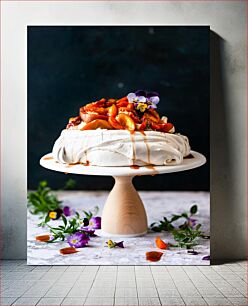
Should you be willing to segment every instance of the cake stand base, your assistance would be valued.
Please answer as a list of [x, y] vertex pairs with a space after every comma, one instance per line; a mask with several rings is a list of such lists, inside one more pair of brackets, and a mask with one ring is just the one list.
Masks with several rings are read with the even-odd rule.
[[139, 196], [132, 183], [133, 177], [137, 175], [150, 175], [168, 173], [172, 173], [196, 168], [202, 165], [206, 162], [206, 158], [201, 154], [191, 150], [191, 157], [184, 159], [182, 163], [178, 165], [156, 166], [151, 169], [146, 167], [133, 168], [129, 167], [113, 167], [85, 166], [78, 164], [69, 165], [57, 163], [53, 158], [51, 153], [47, 154], [41, 158], [40, 163], [42, 166], [51, 170], [67, 173], [86, 175], [113, 176], [115, 179], [115, 185], [110, 193], [103, 210], [102, 219], [102, 235], [110, 237], [134, 237], [146, 234], [147, 230], [147, 218], [144, 206]]
[[145, 209], [141, 199], [140, 198], [138, 193], [134, 187], [132, 183], [133, 176], [114, 176], [115, 184], [113, 188], [108, 197], [103, 210], [102, 217], [102, 229], [101, 236], [126, 237], [134, 237], [143, 235], [147, 233], [147, 218]]

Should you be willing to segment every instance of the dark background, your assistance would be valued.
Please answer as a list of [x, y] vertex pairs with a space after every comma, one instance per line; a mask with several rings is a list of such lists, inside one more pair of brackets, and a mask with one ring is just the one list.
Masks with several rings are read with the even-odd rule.
[[77, 115], [80, 106], [103, 97], [121, 97], [138, 89], [154, 90], [160, 93], [161, 100], [158, 107], [159, 115], [166, 115], [175, 126], [177, 131], [188, 136], [192, 149], [203, 153], [207, 158], [207, 164], [197, 169], [173, 174], [139, 177], [135, 178], [135, 186], [142, 190], [209, 190], [209, 48], [209, 26], [177, 26], [173, 27], [165, 26], [89, 26], [28, 26], [28, 189], [35, 189], [40, 180], [47, 179], [52, 188], [61, 188], [70, 177], [77, 181], [76, 189], [91, 190], [112, 189], [113, 179], [109, 177], [67, 175], [42, 168], [39, 164], [40, 157], [46, 153], [51, 152], [53, 144], [68, 121], [69, 117]]

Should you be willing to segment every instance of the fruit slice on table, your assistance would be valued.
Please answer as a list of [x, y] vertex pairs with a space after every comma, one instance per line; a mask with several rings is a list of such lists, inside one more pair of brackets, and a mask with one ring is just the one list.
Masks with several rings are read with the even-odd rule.
[[112, 129], [112, 127], [108, 122], [108, 121], [100, 119], [98, 119], [91, 121], [92, 122], [86, 124], [81, 130], [95, 130], [99, 128], [102, 129]]
[[152, 251], [150, 252], [146, 252], [146, 258], [147, 260], [152, 262], [156, 262], [160, 260], [163, 254], [162, 252]]
[[65, 255], [72, 254], [78, 252], [76, 248], [72, 247], [65, 247], [67, 248], [63, 248], [58, 251], [63, 255]]
[[45, 242], [49, 241], [50, 239], [50, 235], [46, 234], [48, 235], [42, 235], [36, 236], [36, 241]]
[[157, 247], [161, 249], [167, 249], [167, 245], [160, 237], [156, 237], [155, 242]]
[[116, 119], [124, 129], [131, 131], [134, 131], [135, 129], [135, 124], [132, 118], [126, 114], [123, 113], [119, 114], [116, 118]]

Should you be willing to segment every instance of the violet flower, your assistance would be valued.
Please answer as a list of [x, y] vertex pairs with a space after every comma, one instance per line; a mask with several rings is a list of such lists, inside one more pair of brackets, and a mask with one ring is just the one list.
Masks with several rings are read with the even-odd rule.
[[93, 230], [82, 227], [81, 229], [84, 233], [90, 237], [97, 237], [96, 233], [95, 235], [95, 230]]
[[90, 230], [91, 230], [101, 229], [101, 217], [92, 217], [89, 221], [89, 223], [87, 227], [85, 227], [85, 229]]
[[76, 248], [80, 248], [85, 247], [88, 243], [90, 239], [86, 234], [79, 232], [77, 232], [67, 238], [67, 241], [69, 245]]
[[191, 228], [195, 228], [193, 227], [197, 224], [197, 220], [190, 217], [186, 220], [188, 220], [188, 224]]
[[63, 214], [67, 217], [72, 215], [72, 213], [73, 215], [75, 211], [68, 206], [65, 206], [63, 209]]
[[129, 93], [127, 96], [129, 103], [134, 103], [135, 108], [140, 111], [143, 112], [144, 112], [148, 109], [153, 108], [153, 109], [157, 108], [157, 104], [159, 103], [159, 94], [155, 92], [147, 92], [143, 90], [139, 90], [134, 93]]

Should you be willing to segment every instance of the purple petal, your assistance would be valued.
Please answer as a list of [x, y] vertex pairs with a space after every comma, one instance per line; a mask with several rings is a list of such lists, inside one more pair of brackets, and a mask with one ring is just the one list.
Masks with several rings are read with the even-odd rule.
[[137, 102], [140, 103], [145, 103], [146, 101], [146, 97], [144, 96], [141, 96], [137, 97]]
[[148, 109], [156, 109], [158, 107], [154, 104], [150, 104], [149, 106], [148, 104]]
[[86, 234], [78, 232], [76, 232], [76, 233], [72, 235], [67, 238], [67, 241], [70, 246], [78, 248], [85, 247], [88, 243], [90, 239]]
[[210, 260], [210, 255], [206, 256], [205, 256], [201, 259], [204, 260]]
[[63, 209], [63, 213], [66, 217], [71, 216], [72, 212], [71, 208], [69, 206], [65, 206]]
[[189, 226], [193, 228], [197, 223], [197, 220], [189, 217], [188, 220], [188, 222]]
[[116, 242], [115, 245], [121, 248], [124, 248], [123, 241], [119, 242]]
[[155, 92], [148, 92], [147, 94], [147, 98], [149, 98], [155, 96], [159, 96], [159, 93]]
[[88, 224], [87, 229], [101, 229], [101, 217], [92, 217], [89, 221], [89, 226]]
[[133, 102], [136, 98], [136, 94], [134, 93], [129, 93], [127, 96], [129, 103], [133, 103]]
[[136, 96], [142, 96], [146, 97], [147, 96], [146, 91], [142, 90], [139, 90], [135, 92]]
[[149, 101], [153, 104], [158, 104], [160, 100], [158, 96], [153, 96], [149, 98]]

